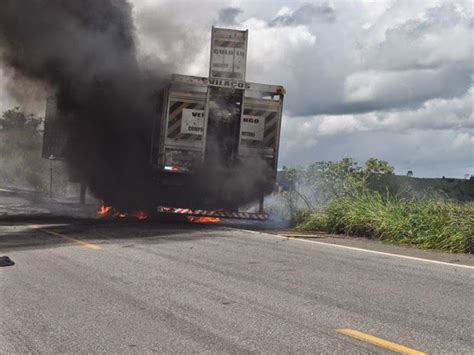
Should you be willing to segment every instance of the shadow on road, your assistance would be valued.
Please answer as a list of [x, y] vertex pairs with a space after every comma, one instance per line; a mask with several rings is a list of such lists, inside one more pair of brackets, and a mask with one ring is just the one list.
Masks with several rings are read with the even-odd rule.
[[0, 219], [0, 250], [49, 248], [73, 245], [71, 241], [58, 235], [100, 245], [111, 242], [128, 244], [132, 240], [144, 244], [155, 244], [171, 242], [176, 242], [218, 237], [219, 225], [211, 225], [193, 224], [186, 222], [171, 220], [151, 220], [147, 221], [125, 220], [113, 220], [79, 219], [65, 217], [23, 216]]

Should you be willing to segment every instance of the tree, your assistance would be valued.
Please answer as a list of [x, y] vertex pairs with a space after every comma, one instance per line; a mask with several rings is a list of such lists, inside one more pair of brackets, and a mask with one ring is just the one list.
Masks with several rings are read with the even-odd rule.
[[372, 157], [367, 160], [365, 164], [365, 169], [364, 169], [367, 174], [394, 174], [394, 167], [387, 162], [383, 160], [382, 160]]
[[394, 168], [386, 161], [375, 158], [369, 158], [363, 167], [359, 166], [358, 163], [351, 158], [344, 158], [338, 161], [320, 161], [312, 164], [307, 167], [288, 168], [284, 173], [287, 189], [286, 197], [291, 210], [296, 210], [299, 206], [298, 201], [302, 201], [305, 207], [311, 209], [316, 209], [324, 205], [333, 198], [357, 194], [366, 190], [368, 186], [368, 181], [369, 177], [374, 176], [378, 179], [382, 174], [394, 174]]
[[39, 189], [43, 188], [46, 184], [48, 171], [48, 166], [41, 158], [42, 137], [37, 129], [42, 120], [34, 115], [27, 115], [18, 108], [20, 107], [16, 107], [5, 111], [0, 115], [0, 181], [8, 185], [33, 187]]
[[20, 107], [14, 107], [13, 109], [9, 109], [3, 112], [0, 121], [0, 125], [3, 130], [10, 130], [25, 129], [36, 130], [42, 121], [42, 119], [33, 114], [26, 114], [20, 110]]

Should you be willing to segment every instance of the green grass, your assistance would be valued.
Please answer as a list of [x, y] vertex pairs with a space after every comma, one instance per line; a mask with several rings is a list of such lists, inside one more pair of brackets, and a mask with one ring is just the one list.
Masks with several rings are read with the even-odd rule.
[[470, 253], [474, 252], [474, 203], [460, 203], [445, 201], [410, 200], [392, 197], [372, 192], [364, 192], [350, 197], [336, 198], [330, 202], [326, 208], [318, 212], [302, 212], [297, 215], [297, 229], [306, 231], [311, 230], [326, 231], [332, 233], [375, 238], [397, 244], [407, 244], [426, 249], [437, 249], [451, 252]]

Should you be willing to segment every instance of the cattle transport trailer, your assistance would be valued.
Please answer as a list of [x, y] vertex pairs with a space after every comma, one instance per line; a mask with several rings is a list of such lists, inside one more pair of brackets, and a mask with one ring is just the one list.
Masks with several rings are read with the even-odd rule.
[[152, 151], [152, 163], [155, 167], [158, 175], [157, 181], [170, 196], [169, 205], [179, 207], [185, 207], [184, 212], [203, 210], [202, 214], [209, 215], [209, 210], [220, 210], [219, 216], [225, 217], [223, 210], [230, 213], [227, 217], [262, 218], [256, 215], [236, 214], [240, 206], [260, 199], [260, 213], [263, 213], [263, 195], [270, 193], [274, 186], [276, 175], [284, 90], [283, 86], [260, 84], [247, 82], [229, 87], [219, 86], [227, 83], [201, 77], [173, 75], [169, 87], [165, 90], [160, 106], [160, 113], [156, 119]]

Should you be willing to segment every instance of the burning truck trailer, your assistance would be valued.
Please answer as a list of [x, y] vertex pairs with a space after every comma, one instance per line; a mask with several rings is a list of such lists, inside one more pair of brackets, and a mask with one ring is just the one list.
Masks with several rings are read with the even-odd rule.
[[[248, 31], [239, 31], [212, 27], [211, 54], [209, 78], [174, 74], [169, 83], [157, 98], [155, 114], [152, 118], [151, 143], [149, 160], [151, 168], [152, 189], [149, 198], [153, 206], [147, 207], [154, 212], [185, 215], [265, 220], [267, 216], [264, 212], [264, 197], [273, 191], [276, 178], [283, 100], [285, 91], [282, 86], [245, 82]], [[259, 202], [258, 212], [251, 213], [238, 210], [244, 206]], [[64, 142], [64, 140], [55, 140], [45, 131], [45, 142]], [[54, 120], [48, 116], [48, 112], [58, 112], [50, 108], [46, 112], [46, 122]], [[50, 149], [44, 149], [43, 155], [46, 159]], [[44, 130], [55, 125], [47, 124]], [[56, 153], [62, 149], [55, 148]], [[55, 103], [53, 99], [48, 105]]]
[[[235, 87], [230, 81], [178, 75], [173, 75], [170, 85], [165, 92], [161, 104], [161, 114], [157, 117], [151, 156], [151, 160], [156, 172], [156, 184], [163, 193], [158, 193], [165, 206], [175, 208], [160, 208], [162, 212], [188, 213], [224, 217], [266, 219], [263, 209], [264, 196], [272, 192], [275, 183], [284, 88], [279, 86], [250, 83], [244, 83], [244, 88]], [[259, 213], [239, 212], [239, 207], [259, 201]], [[226, 87], [219, 85], [231, 85]]]

